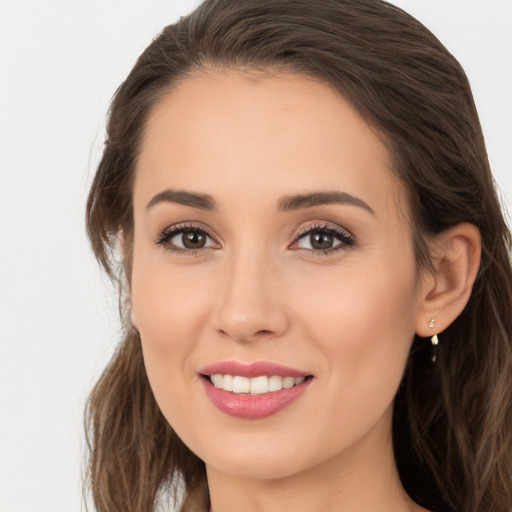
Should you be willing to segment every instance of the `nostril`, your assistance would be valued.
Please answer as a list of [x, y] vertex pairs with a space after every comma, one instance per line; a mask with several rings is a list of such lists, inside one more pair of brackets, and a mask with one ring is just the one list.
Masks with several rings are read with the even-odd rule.
[[243, 304], [245, 303], [233, 300], [228, 303], [219, 305], [213, 313], [210, 323], [217, 333], [226, 338], [230, 338], [239, 342], [253, 341], [267, 339], [274, 337], [280, 337], [287, 330], [288, 324], [288, 320], [284, 310], [277, 305], [272, 307], [265, 301]]

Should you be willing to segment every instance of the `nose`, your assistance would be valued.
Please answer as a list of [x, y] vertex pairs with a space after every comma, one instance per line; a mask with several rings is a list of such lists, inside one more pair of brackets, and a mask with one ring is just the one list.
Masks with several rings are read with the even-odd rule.
[[222, 270], [219, 275], [220, 286], [213, 315], [213, 325], [217, 332], [238, 342], [247, 342], [265, 338], [276, 338], [283, 335], [288, 328], [289, 323], [279, 270], [271, 265], [268, 260], [254, 253], [233, 255], [232, 261], [226, 261]]

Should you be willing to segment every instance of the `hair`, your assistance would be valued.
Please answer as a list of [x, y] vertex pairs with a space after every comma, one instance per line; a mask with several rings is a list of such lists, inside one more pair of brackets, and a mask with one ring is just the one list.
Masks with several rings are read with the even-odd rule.
[[[316, 78], [335, 88], [382, 135], [393, 159], [393, 171], [406, 186], [417, 268], [428, 269], [432, 266], [426, 240], [452, 226], [467, 222], [479, 227], [482, 239], [481, 265], [468, 303], [461, 315], [444, 331], [436, 363], [432, 364], [427, 343], [416, 336], [394, 405], [393, 432], [395, 458], [404, 488], [418, 504], [438, 512], [510, 512], [512, 504], [512, 276], [509, 255], [511, 239], [495, 190], [479, 120], [467, 77], [458, 62], [428, 29], [401, 9], [380, 0], [206, 0], [193, 13], [164, 28], [138, 59], [129, 75], [116, 92], [110, 108], [104, 152], [93, 181], [87, 204], [87, 229], [95, 255], [110, 277], [120, 285], [121, 294], [129, 288], [133, 231], [132, 186], [145, 125], [150, 110], [178, 83], [199, 72], [219, 68], [291, 72]], [[160, 412], [149, 385], [144, 366], [139, 335], [131, 327], [124, 310], [124, 335], [116, 352], [91, 393], [86, 409], [86, 430], [89, 449], [88, 480], [95, 507], [100, 512], [148, 512], [156, 509], [161, 498], [181, 490], [181, 511], [207, 510], [209, 500], [204, 463], [182, 443]], [[123, 233], [124, 261], [115, 258], [119, 232]]]

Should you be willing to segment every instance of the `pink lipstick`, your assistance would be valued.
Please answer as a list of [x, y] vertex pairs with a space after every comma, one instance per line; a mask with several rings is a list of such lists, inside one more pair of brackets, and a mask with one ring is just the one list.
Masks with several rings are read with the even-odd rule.
[[224, 413], [236, 417], [248, 419], [260, 419], [274, 414], [285, 408], [299, 398], [307, 389], [312, 380], [312, 374], [289, 367], [262, 361], [246, 364], [235, 361], [226, 361], [207, 366], [200, 371], [205, 392], [215, 406]]

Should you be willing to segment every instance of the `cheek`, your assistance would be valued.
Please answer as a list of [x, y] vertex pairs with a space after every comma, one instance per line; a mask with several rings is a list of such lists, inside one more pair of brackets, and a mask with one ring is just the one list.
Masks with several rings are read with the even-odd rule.
[[197, 274], [192, 280], [190, 270], [169, 269], [164, 258], [138, 258], [135, 253], [132, 281], [132, 301], [138, 329], [140, 333], [146, 371], [155, 397], [167, 420], [172, 424], [176, 417], [188, 418], [194, 414], [187, 406], [193, 398], [190, 394], [190, 383], [198, 379], [194, 365], [193, 355], [206, 323], [206, 301], [212, 292], [205, 286], [205, 279]]
[[400, 382], [414, 335], [416, 304], [413, 299], [416, 292], [416, 274], [413, 259], [400, 264], [373, 266], [345, 269], [336, 276], [332, 271], [323, 281], [320, 277], [312, 284], [303, 286], [301, 294], [303, 298], [297, 317], [302, 319], [302, 324], [308, 338], [314, 341], [326, 358], [325, 364], [329, 366], [332, 389], [350, 389], [355, 392], [343, 395], [357, 410], [357, 402], [366, 403], [379, 399], [384, 406], [392, 400]]
[[192, 272], [186, 268], [170, 268], [164, 257], [158, 258], [146, 258], [134, 259], [134, 267], [132, 281], [132, 302], [137, 321], [137, 327], [150, 346], [152, 350], [163, 353], [182, 349], [193, 346], [194, 341], [205, 324], [205, 316], [206, 304], [212, 292], [211, 284], [204, 274], [199, 271]]

